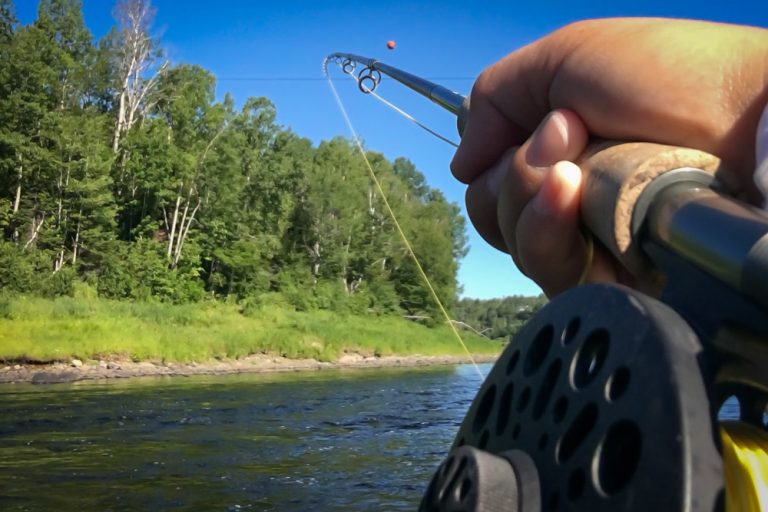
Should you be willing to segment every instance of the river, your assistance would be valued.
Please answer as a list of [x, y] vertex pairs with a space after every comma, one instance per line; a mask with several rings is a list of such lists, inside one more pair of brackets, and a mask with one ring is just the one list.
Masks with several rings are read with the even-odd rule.
[[[460, 366], [408, 369], [349, 370], [200, 377], [155, 378], [53, 385], [7, 385], [0, 389], [0, 511], [145, 511], [174, 510], [197, 511], [300, 511], [415, 510], [433, 472], [441, 462], [481, 382], [473, 366]], [[481, 366], [487, 375], [490, 365]]]

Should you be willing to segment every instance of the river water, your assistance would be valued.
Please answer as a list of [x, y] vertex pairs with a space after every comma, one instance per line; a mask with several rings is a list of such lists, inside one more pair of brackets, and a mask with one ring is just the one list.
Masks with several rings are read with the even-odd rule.
[[[0, 389], [0, 511], [143, 511], [174, 510], [197, 511], [310, 511], [415, 510], [432, 474], [441, 462], [482, 380], [473, 366], [460, 365], [453, 367], [330, 371], [178, 378], [160, 378], [44, 386], [8, 385]], [[481, 367], [486, 375], [491, 366]]]

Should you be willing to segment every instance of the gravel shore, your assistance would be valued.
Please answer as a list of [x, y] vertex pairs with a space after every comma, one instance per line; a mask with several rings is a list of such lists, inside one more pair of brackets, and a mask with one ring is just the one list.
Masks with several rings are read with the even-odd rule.
[[[467, 356], [422, 356], [418, 355], [404, 356], [367, 357], [357, 354], [347, 354], [333, 362], [322, 362], [312, 359], [295, 359], [266, 355], [255, 355], [240, 359], [227, 361], [193, 362], [188, 364], [122, 361], [87, 361], [73, 360], [68, 363], [60, 362], [49, 364], [10, 364], [0, 367], [0, 383], [23, 383], [48, 384], [90, 380], [164, 376], [219, 375], [240, 373], [283, 372], [349, 368], [371, 368], [461, 364], [472, 362]], [[494, 362], [497, 356], [475, 356], [475, 362]]]

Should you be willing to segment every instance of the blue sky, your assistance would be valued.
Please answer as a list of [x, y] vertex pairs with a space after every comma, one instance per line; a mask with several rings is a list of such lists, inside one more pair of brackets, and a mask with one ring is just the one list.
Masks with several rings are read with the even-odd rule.
[[[764, 0], [720, 2], [673, 0], [565, 2], [463, 1], [393, 1], [224, 0], [152, 0], [157, 10], [155, 28], [172, 63], [195, 63], [211, 71], [218, 78], [218, 95], [230, 92], [240, 105], [250, 96], [266, 96], [277, 106], [278, 122], [315, 143], [339, 135], [350, 136], [327, 83], [322, 80], [322, 58], [333, 52], [354, 53], [374, 58], [438, 82], [465, 95], [471, 90], [472, 78], [497, 59], [563, 25], [584, 18], [616, 16], [660, 16], [704, 19], [768, 27], [768, 9]], [[391, 159], [402, 155], [413, 161], [430, 183], [463, 208], [464, 186], [452, 179], [448, 166], [454, 150], [373, 99], [365, 96], [337, 69], [330, 69], [356, 130], [369, 149], [381, 152]], [[480, 298], [539, 294], [539, 288], [516, 270], [509, 257], [487, 246], [469, 226], [469, 253], [458, 272], [465, 296]], [[396, 83], [385, 79], [377, 92], [434, 129], [456, 140], [455, 118]], [[97, 39], [115, 23], [111, 16], [112, 0], [83, 0], [85, 21]], [[19, 20], [27, 24], [35, 19], [37, 0], [15, 0]], [[398, 43], [392, 52], [385, 45], [389, 39]]]

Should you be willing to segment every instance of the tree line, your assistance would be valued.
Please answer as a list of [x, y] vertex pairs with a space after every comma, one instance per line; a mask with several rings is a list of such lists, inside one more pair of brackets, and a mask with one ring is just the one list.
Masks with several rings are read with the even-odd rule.
[[503, 298], [482, 300], [478, 299], [462, 298], [455, 307], [455, 316], [471, 326], [481, 334], [492, 339], [507, 339], [514, 335], [519, 329], [548, 302], [544, 294], [535, 297], [521, 296], [512, 296]]
[[[87, 286], [103, 298], [192, 302], [209, 298], [240, 301], [283, 300], [297, 308], [336, 308], [389, 313], [433, 314], [436, 310], [375, 190], [355, 145], [341, 137], [317, 145], [275, 123], [275, 106], [265, 97], [251, 97], [237, 107], [231, 95], [215, 100], [215, 78], [209, 71], [192, 64], [169, 65], [151, 31], [154, 12], [148, 0], [119, 0], [114, 7], [115, 27], [96, 42], [83, 21], [80, 0], [40, 0], [37, 19], [25, 27], [16, 21], [12, 0], [0, 0], [0, 285], [4, 290], [50, 296], [71, 294], [76, 286]], [[447, 201], [406, 158], [390, 161], [369, 150], [368, 157], [421, 262], [441, 298], [451, 307], [457, 298], [456, 264], [466, 252], [465, 225], [458, 206]]]
[[[83, 292], [110, 299], [180, 303], [220, 300], [255, 306], [265, 301], [284, 303], [299, 310], [316, 309], [439, 318], [438, 311], [368, 175], [363, 159], [352, 141], [339, 137], [317, 144], [277, 124], [275, 107], [266, 97], [249, 97], [238, 107], [230, 95], [216, 101], [214, 75], [193, 64], [170, 64], [152, 30], [154, 11], [149, 0], [118, 0], [113, 9], [115, 26], [97, 42], [83, 21], [81, 0], [40, 0], [35, 22], [19, 25], [12, 0], [0, 0], [0, 288], [6, 292], [52, 297]], [[366, 154], [424, 269], [447, 307], [498, 338], [505, 332], [499, 316], [502, 306], [480, 315], [482, 302], [464, 300], [457, 311], [457, 266], [467, 250], [464, 220], [457, 206], [427, 184], [424, 175], [405, 157], [390, 161], [380, 154], [369, 150]], [[523, 314], [510, 307], [514, 319]]]

